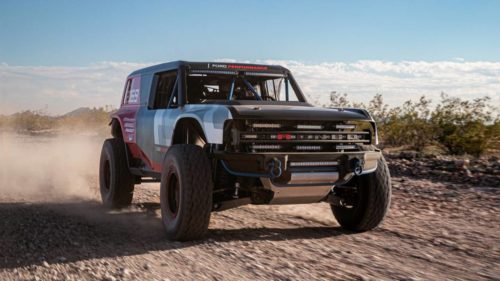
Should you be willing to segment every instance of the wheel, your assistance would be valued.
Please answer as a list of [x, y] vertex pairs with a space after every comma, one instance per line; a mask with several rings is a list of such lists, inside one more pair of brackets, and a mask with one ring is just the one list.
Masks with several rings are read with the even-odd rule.
[[162, 220], [169, 240], [185, 241], [199, 239], [207, 232], [212, 208], [212, 198], [213, 184], [211, 172], [211, 164], [205, 152], [198, 146], [189, 144], [173, 145], [168, 151], [164, 160], [161, 178], [160, 199]]
[[106, 207], [115, 209], [129, 206], [132, 202], [134, 186], [134, 178], [128, 168], [126, 161], [126, 150], [125, 145], [121, 139], [113, 138], [105, 140], [101, 151], [99, 177], [100, 189], [101, 196], [103, 203]]
[[335, 187], [336, 193], [342, 198], [341, 205], [331, 205], [332, 211], [336, 219], [341, 226], [346, 229], [359, 232], [370, 230], [378, 226], [383, 220], [390, 206], [391, 194], [391, 180], [389, 171], [385, 160], [382, 155], [378, 161], [376, 171], [371, 173], [355, 177], [344, 186]]

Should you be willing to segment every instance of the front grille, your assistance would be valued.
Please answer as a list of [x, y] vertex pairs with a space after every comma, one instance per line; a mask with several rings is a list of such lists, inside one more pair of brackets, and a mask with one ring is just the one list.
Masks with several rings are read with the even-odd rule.
[[238, 150], [245, 152], [325, 152], [356, 151], [360, 149], [360, 145], [370, 144], [372, 136], [369, 123], [353, 122], [339, 122], [289, 121], [271, 121], [273, 122], [251, 121], [247, 120], [242, 130], [237, 132], [236, 139], [237, 137]]

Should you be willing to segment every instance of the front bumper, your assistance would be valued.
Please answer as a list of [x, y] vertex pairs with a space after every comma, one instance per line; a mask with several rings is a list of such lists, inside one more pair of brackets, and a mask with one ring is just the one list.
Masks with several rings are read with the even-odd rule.
[[291, 184], [303, 181], [303, 177], [299, 177], [296, 175], [309, 174], [313, 179], [315, 174], [326, 174], [330, 172], [334, 172], [338, 173], [338, 178], [329, 180], [323, 183], [335, 183], [355, 174], [364, 174], [372, 172], [377, 168], [377, 161], [382, 156], [379, 150], [373, 151], [336, 152], [314, 153], [302, 153], [298, 152], [282, 153], [244, 153], [216, 152], [214, 156], [218, 159], [224, 161], [230, 170], [248, 174], [258, 174], [262, 175], [269, 174], [269, 164], [276, 161], [280, 162], [282, 172], [279, 177], [274, 177], [270, 176], [274, 181], [280, 184]]
[[[273, 197], [269, 204], [295, 204], [320, 202], [329, 194], [333, 186], [347, 182], [356, 174], [364, 174], [376, 171], [378, 160], [381, 156], [381, 151], [374, 151], [339, 152], [319, 153], [231, 153], [223, 152], [215, 154], [216, 158], [224, 162], [227, 170], [239, 175], [259, 177], [263, 188], [273, 192]], [[269, 170], [269, 163], [280, 161], [282, 170], [278, 177]]]

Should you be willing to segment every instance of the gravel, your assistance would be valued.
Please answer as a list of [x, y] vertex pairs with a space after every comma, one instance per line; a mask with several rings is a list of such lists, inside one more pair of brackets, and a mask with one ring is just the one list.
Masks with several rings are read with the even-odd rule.
[[[497, 280], [500, 275], [500, 199], [498, 159], [475, 160], [463, 163], [450, 159], [422, 158], [408, 160], [398, 156], [389, 156], [389, 163], [393, 176], [393, 201], [388, 217], [378, 229], [363, 233], [350, 233], [339, 228], [326, 204], [271, 206], [246, 206], [213, 214], [208, 236], [202, 240], [182, 243], [165, 240], [159, 214], [158, 186], [153, 183], [136, 187], [133, 206], [125, 210], [110, 212], [102, 208], [96, 197], [83, 200], [47, 200], [42, 197], [33, 199], [0, 195], [0, 280], [282, 280], [450, 280]], [[95, 179], [88, 184], [95, 189]]]

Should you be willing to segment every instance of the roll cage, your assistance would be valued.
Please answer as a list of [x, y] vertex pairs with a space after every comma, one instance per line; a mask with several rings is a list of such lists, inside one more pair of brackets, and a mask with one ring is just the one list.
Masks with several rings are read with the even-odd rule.
[[[233, 70], [224, 70], [204, 69], [195, 65], [187, 64], [180, 64], [177, 68], [171, 70], [177, 70], [177, 75], [173, 89], [169, 99], [167, 108], [182, 106], [189, 103], [197, 103], [195, 102], [190, 102], [189, 97], [193, 89], [189, 89], [188, 78], [193, 75], [219, 77], [223, 77], [230, 80], [229, 85], [229, 93], [222, 98], [212, 99], [212, 101], [228, 102], [241, 99], [235, 96], [237, 85], [243, 85], [252, 96], [252, 98], [255, 102], [264, 101], [263, 97], [268, 99], [268, 96], [259, 94], [259, 91], [251, 83], [259, 78], [276, 79], [283, 79], [284, 96], [282, 100], [275, 102], [296, 102], [307, 103], [306, 99], [291, 73], [287, 70], [283, 68], [275, 69], [270, 69], [267, 71], [249, 71], [237, 69]], [[296, 99], [291, 96], [295, 93]], [[267, 102], [274, 102], [274, 98], [272, 100]], [[244, 98], [247, 100], [250, 98]]]

